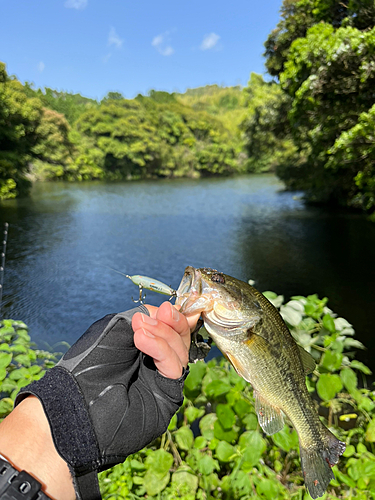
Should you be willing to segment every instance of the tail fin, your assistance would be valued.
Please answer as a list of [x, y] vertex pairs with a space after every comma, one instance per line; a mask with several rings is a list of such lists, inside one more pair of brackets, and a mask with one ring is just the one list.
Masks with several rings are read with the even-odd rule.
[[335, 477], [331, 469], [338, 461], [345, 450], [346, 445], [335, 437], [328, 429], [324, 428], [324, 439], [313, 446], [304, 447], [300, 444], [301, 463], [306, 487], [310, 495], [314, 499], [323, 496], [329, 483]]

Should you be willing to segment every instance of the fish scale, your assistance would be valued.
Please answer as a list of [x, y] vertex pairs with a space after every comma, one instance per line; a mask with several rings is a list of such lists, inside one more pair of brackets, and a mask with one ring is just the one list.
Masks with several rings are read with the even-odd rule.
[[339, 459], [345, 449], [345, 444], [340, 441], [322, 424], [306, 386], [305, 376], [315, 368], [315, 362], [309, 354], [297, 345], [278, 311], [262, 294], [249, 284], [209, 268], [196, 269], [188, 265], [177, 292], [176, 305], [181, 306], [180, 312], [188, 316], [200, 312], [206, 329], [219, 348], [232, 364], [239, 375], [252, 384], [256, 401], [256, 410], [260, 426], [268, 435], [282, 430], [284, 415], [288, 417], [296, 430], [299, 438], [302, 468], [306, 486], [313, 499], [323, 495], [329, 483], [334, 477], [331, 468]]

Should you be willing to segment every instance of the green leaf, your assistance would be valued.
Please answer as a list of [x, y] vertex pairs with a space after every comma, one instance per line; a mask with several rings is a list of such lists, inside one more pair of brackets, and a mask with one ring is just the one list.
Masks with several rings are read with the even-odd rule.
[[370, 369], [365, 365], [361, 362], [356, 360], [352, 360], [350, 364], [351, 367], [356, 369], [362, 372], [367, 375], [371, 375], [372, 373]]
[[233, 442], [237, 439], [238, 433], [236, 430], [232, 429], [228, 430], [224, 429], [219, 420], [214, 421], [214, 437], [220, 440], [224, 440], [228, 442]]
[[352, 445], [348, 445], [345, 450], [343, 454], [344, 457], [349, 457], [355, 454], [356, 451], [354, 446]]
[[173, 462], [173, 456], [169, 453], [162, 449], [159, 449], [150, 454], [146, 459], [146, 464], [150, 470], [160, 475], [166, 474], [172, 466]]
[[236, 454], [236, 451], [234, 447], [227, 442], [225, 441], [220, 441], [217, 446], [216, 449], [216, 457], [222, 462], [228, 462], [233, 459]]
[[266, 449], [266, 443], [258, 431], [246, 431], [240, 436], [239, 443], [240, 448], [243, 454], [243, 462], [242, 469], [246, 471], [250, 471], [254, 465], [256, 465]]
[[0, 368], [0, 381], [2, 381], [6, 378], [7, 374], [6, 368]]
[[247, 430], [254, 430], [258, 428], [258, 420], [256, 414], [252, 413], [250, 413], [244, 417], [243, 420], [244, 425], [245, 423], [246, 429]]
[[327, 350], [328, 351], [325, 351], [321, 360], [320, 365], [327, 369], [329, 371], [334, 371], [340, 368], [343, 359], [343, 355], [337, 352], [335, 352]]
[[29, 355], [25, 354], [20, 354], [16, 356], [15, 355], [14, 360], [15, 362], [22, 365], [26, 367], [30, 367], [31, 363], [31, 360]]
[[270, 500], [273, 500], [278, 497], [279, 487], [278, 489], [278, 484], [275, 479], [273, 482], [271, 479], [263, 479], [258, 484], [256, 488], [258, 494]]
[[207, 366], [205, 362], [201, 361], [197, 361], [196, 363], [191, 363], [189, 366], [189, 374], [185, 381], [184, 385], [185, 389], [187, 389], [192, 392], [194, 392], [200, 388], [203, 378], [206, 372]]
[[222, 404], [218, 404], [216, 408], [216, 413], [219, 421], [222, 426], [225, 430], [232, 429], [232, 428], [235, 423], [236, 419], [235, 414], [229, 405]]
[[337, 467], [334, 467], [334, 474], [337, 479], [339, 479], [339, 481], [347, 485], [351, 488], [355, 488], [356, 486], [356, 482], [345, 474], [340, 471]]
[[169, 472], [162, 476], [154, 472], [150, 469], [145, 473], [143, 484], [146, 490], [147, 494], [152, 497], [157, 495], [166, 488], [169, 482], [170, 478], [170, 474]]
[[367, 428], [365, 436], [366, 441], [373, 442], [375, 442], [375, 418], [373, 418], [368, 425]]
[[22, 367], [22, 368], [17, 369], [10, 372], [9, 377], [12, 380], [19, 380], [24, 379], [29, 376], [29, 373], [27, 368]]
[[198, 488], [198, 477], [191, 472], [190, 470], [186, 470], [186, 468], [181, 467], [175, 471], [172, 475], [171, 482], [176, 485], [179, 490], [183, 488], [191, 494], [195, 496], [195, 493]]
[[215, 470], [219, 471], [220, 467], [217, 461], [210, 456], [208, 455], [201, 455], [198, 460], [198, 464], [197, 462], [199, 472], [205, 475], [209, 475]]
[[174, 414], [168, 426], [168, 430], [171, 431], [173, 431], [177, 426], [177, 414]]
[[0, 328], [0, 337], [4, 337], [8, 335], [12, 335], [15, 334], [15, 331], [13, 327], [11, 326], [5, 326]]
[[290, 325], [295, 327], [296, 326], [301, 322], [303, 316], [301, 311], [296, 310], [294, 307], [291, 307], [287, 305], [283, 306], [281, 306], [280, 311], [281, 316], [283, 317], [284, 321]]
[[194, 448], [198, 449], [202, 449], [206, 447], [207, 445], [207, 440], [202, 436], [197, 436], [195, 439], [194, 444]]
[[283, 450], [287, 452], [293, 449], [297, 450], [299, 445], [298, 436], [295, 430], [290, 428], [286, 424], [282, 430], [272, 435], [272, 438], [275, 444]]
[[7, 416], [13, 409], [14, 403], [12, 399], [10, 398], [3, 398], [0, 402], [0, 416], [3, 417]]
[[252, 409], [252, 405], [248, 402], [243, 399], [238, 399], [233, 406], [233, 408], [237, 415], [241, 418], [251, 413]]
[[225, 394], [228, 393], [231, 388], [229, 384], [229, 383], [226, 382], [221, 380], [214, 380], [208, 384], [206, 388], [205, 392], [207, 396], [212, 398], [216, 398]]
[[353, 393], [357, 390], [357, 383], [358, 383], [356, 374], [355, 373], [351, 368], [346, 368], [340, 371], [340, 377], [345, 387], [351, 395]]
[[1, 352], [0, 353], [0, 368], [5, 368], [9, 366], [12, 361], [12, 359], [13, 357], [11, 353]]
[[217, 419], [217, 417], [216, 413], [209, 413], [202, 418], [199, 423], [199, 427], [202, 435], [203, 436], [207, 439], [210, 440], [214, 438], [214, 424]]
[[203, 408], [198, 408], [193, 406], [189, 406], [185, 409], [184, 413], [187, 419], [188, 423], [192, 423], [196, 420], [204, 415], [205, 411]]
[[174, 434], [174, 436], [178, 446], [181, 450], [188, 450], [193, 446], [194, 438], [193, 432], [191, 430], [188, 426], [181, 426]]
[[272, 299], [276, 299], [278, 295], [275, 292], [271, 291], [264, 291], [263, 294], [268, 300]]
[[352, 347], [360, 349], [365, 349], [365, 347], [361, 342], [356, 339], [350, 338], [346, 338], [344, 341], [344, 345], [347, 349], [348, 348]]
[[324, 328], [326, 328], [329, 332], [333, 333], [337, 332], [336, 331], [334, 320], [331, 315], [327, 314], [326, 314], [323, 316], [323, 320], [322, 320]]
[[342, 382], [339, 376], [335, 374], [321, 374], [317, 383], [316, 386], [319, 397], [323, 400], [328, 401], [334, 398], [337, 393], [343, 388]]

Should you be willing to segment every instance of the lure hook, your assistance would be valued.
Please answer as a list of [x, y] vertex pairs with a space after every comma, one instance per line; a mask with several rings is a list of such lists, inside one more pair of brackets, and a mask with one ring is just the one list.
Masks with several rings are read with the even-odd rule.
[[[139, 303], [143, 305], [144, 303], [145, 297], [146, 299], [146, 295], [145, 293], [142, 297], [143, 290], [143, 286], [142, 285], [138, 285], [139, 287], [139, 298], [140, 299], [136, 300], [132, 297], [131, 298], [134, 303]], [[131, 279], [130, 276], [127, 276], [127, 277]]]

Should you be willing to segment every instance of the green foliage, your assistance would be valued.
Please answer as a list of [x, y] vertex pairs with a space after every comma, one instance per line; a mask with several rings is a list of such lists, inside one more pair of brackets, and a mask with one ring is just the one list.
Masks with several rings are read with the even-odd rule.
[[265, 55], [267, 59], [266, 66], [269, 73], [273, 76], [279, 76], [284, 71], [286, 62], [289, 55], [289, 50], [293, 42], [299, 38], [304, 38], [309, 28], [317, 24], [322, 22], [331, 24], [334, 28], [338, 28], [342, 26], [351, 26], [361, 30], [365, 30], [373, 27], [375, 16], [375, 3], [371, 0], [350, 0], [347, 2], [338, 2], [335, 0], [284, 0], [281, 9], [281, 19], [277, 26], [270, 34], [265, 43]]
[[266, 43], [267, 66], [270, 73], [279, 78], [282, 89], [292, 102], [287, 121], [295, 148], [288, 152], [286, 160], [277, 165], [276, 172], [290, 189], [304, 189], [309, 202], [332, 203], [366, 210], [370, 215], [375, 211], [373, 166], [375, 161], [374, 138], [374, 99], [373, 90], [375, 83], [374, 53], [375, 49], [375, 3], [371, 0], [360, 1], [352, 0], [343, 4], [332, 0], [285, 0], [282, 9], [283, 18], [276, 29], [270, 35]]
[[42, 350], [36, 349], [29, 336], [27, 327], [22, 321], [2, 320], [0, 324], [0, 419], [4, 418], [12, 409], [15, 398], [21, 388], [24, 387], [34, 380], [40, 379], [47, 368], [51, 368], [57, 360], [56, 355]]
[[190, 176], [195, 177], [211, 175], [227, 175], [238, 171], [238, 151], [232, 146], [230, 133], [221, 122], [203, 111], [195, 111], [178, 102], [172, 93], [150, 91], [150, 97], [138, 96], [135, 100], [117, 99], [105, 99], [98, 108], [92, 109], [83, 114], [76, 123], [75, 129], [76, 133], [74, 141], [79, 153], [75, 163], [79, 161], [89, 163], [99, 169], [103, 177], [111, 179], [123, 179], [157, 177], [173, 177]]
[[0, 199], [12, 198], [26, 193], [30, 184], [26, 177], [29, 167], [28, 163], [32, 156], [32, 149], [37, 143], [38, 136], [36, 131], [42, 117], [42, 106], [39, 100], [35, 98], [28, 98], [22, 85], [15, 79], [7, 75], [4, 64], [0, 62]]
[[[298, 435], [288, 422], [283, 430], [271, 436], [265, 436], [258, 425], [251, 386], [237, 375], [228, 362], [218, 358], [207, 363], [199, 362], [190, 366], [190, 373], [185, 384], [185, 398], [182, 408], [173, 418], [166, 433], [143, 450], [131, 456], [123, 463], [100, 474], [100, 486], [104, 500], [152, 498], [160, 500], [214, 500], [310, 499], [304, 488], [298, 449]], [[284, 305], [283, 297], [271, 292], [264, 293], [278, 307], [297, 342], [312, 354], [317, 364], [316, 370], [307, 380], [308, 389], [319, 397], [321, 417], [347, 445], [344, 455], [334, 470], [336, 478], [329, 487], [325, 499], [343, 498], [359, 500], [374, 499], [375, 483], [375, 393], [367, 388], [364, 376], [372, 373], [364, 364], [354, 359], [353, 348], [364, 348], [353, 336], [355, 331], [346, 320], [335, 315], [327, 306], [327, 299], [313, 295], [306, 297], [296, 296]], [[19, 389], [43, 375], [45, 368], [54, 365], [56, 357], [48, 352], [36, 350], [31, 344], [26, 325], [19, 321], [5, 320], [0, 325], [0, 367], [1, 389], [0, 416], [4, 417], [11, 411], [14, 399]]]
[[33, 149], [34, 158], [31, 171], [39, 180], [49, 180], [60, 179], [64, 177], [69, 165], [73, 162], [72, 158], [73, 146], [69, 138], [69, 124], [63, 115], [47, 108], [43, 108], [43, 114], [39, 125], [36, 130], [38, 137], [38, 143]]
[[247, 98], [247, 114], [240, 125], [244, 135], [244, 143], [248, 158], [247, 170], [251, 172], [261, 172], [273, 170], [286, 162], [288, 164], [296, 153], [291, 134], [288, 115], [291, 105], [291, 98], [274, 82], [265, 82], [261, 76], [252, 72], [248, 86], [245, 90]]
[[197, 111], [206, 111], [208, 114], [213, 115], [220, 120], [231, 132], [236, 141], [241, 141], [239, 126], [246, 115], [246, 96], [240, 86], [230, 87], [221, 87], [217, 85], [206, 85], [208, 86], [189, 89], [183, 94], [175, 94], [176, 100]]
[[[34, 89], [32, 84], [26, 82], [24, 86], [26, 94], [30, 97], [35, 97], [40, 100], [44, 107], [55, 111], [60, 114], [63, 114], [70, 125], [74, 123], [82, 113], [89, 109], [98, 105], [97, 101], [83, 96], [79, 94], [74, 94], [63, 91], [59, 91], [46, 87], [43, 89]], [[108, 95], [114, 94], [110, 92]]]

